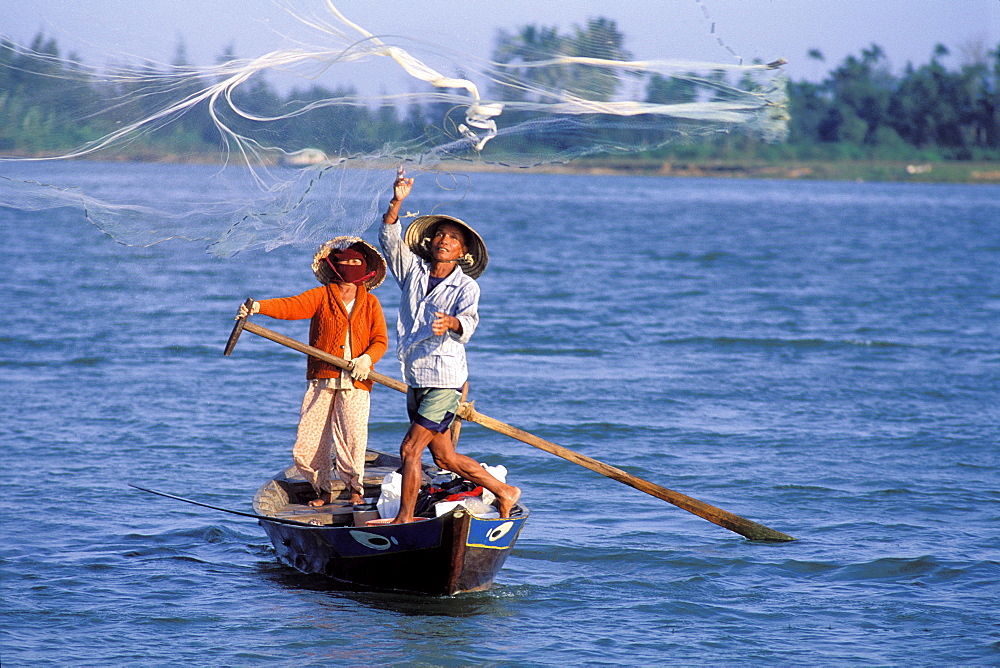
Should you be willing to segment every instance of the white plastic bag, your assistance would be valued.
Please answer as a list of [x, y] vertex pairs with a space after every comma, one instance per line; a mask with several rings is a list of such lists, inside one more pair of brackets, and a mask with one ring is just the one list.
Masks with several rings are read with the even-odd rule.
[[499, 512], [493, 506], [486, 504], [482, 497], [477, 496], [475, 497], [468, 497], [462, 500], [464, 507], [472, 514], [481, 518], [488, 519], [499, 518]]
[[[455, 501], [441, 501], [434, 505], [436, 516], [440, 516], [450, 511], [457, 506], [464, 506], [471, 514], [485, 519], [498, 518], [500, 513], [492, 506], [496, 496], [484, 487], [481, 496], [468, 497]], [[491, 466], [481, 463], [480, 465], [489, 473], [502, 483], [506, 483], [507, 470], [503, 465]]]
[[458, 500], [456, 501], [441, 501], [434, 504], [435, 516], [439, 517], [449, 512], [454, 508], [463, 505], [462, 500]]
[[[502, 484], [506, 482], [507, 470], [503, 465], [491, 466], [481, 463], [480, 465], [495, 478], [499, 480]], [[495, 499], [495, 495], [484, 487], [482, 495], [482, 501], [487, 505], [491, 505]]]
[[464, 507], [467, 511], [476, 516], [485, 519], [492, 519], [501, 517], [496, 509], [489, 505], [485, 504], [481, 497], [477, 496], [475, 497], [468, 497], [455, 501], [444, 501], [436, 503], [434, 507], [436, 516], [440, 517], [458, 506]]
[[377, 501], [376, 505], [380, 518], [395, 518], [398, 513], [400, 504], [402, 476], [398, 472], [394, 471], [386, 475], [383, 479], [381, 486], [381, 492]]

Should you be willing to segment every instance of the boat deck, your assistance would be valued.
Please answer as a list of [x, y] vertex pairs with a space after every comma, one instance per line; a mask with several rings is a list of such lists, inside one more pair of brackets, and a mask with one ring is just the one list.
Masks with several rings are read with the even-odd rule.
[[[333, 503], [318, 507], [308, 506], [309, 501], [317, 498], [311, 485], [301, 476], [294, 465], [289, 467], [280, 475], [274, 477], [258, 494], [254, 501], [257, 512], [268, 516], [327, 526], [344, 526], [352, 523], [354, 510], [350, 500], [350, 494], [343, 482], [335, 477], [331, 481], [331, 489], [335, 494]], [[366, 456], [365, 472], [363, 477], [364, 497], [373, 501], [379, 497], [382, 482], [386, 475], [397, 470], [401, 463], [398, 457], [375, 451], [367, 451]]]

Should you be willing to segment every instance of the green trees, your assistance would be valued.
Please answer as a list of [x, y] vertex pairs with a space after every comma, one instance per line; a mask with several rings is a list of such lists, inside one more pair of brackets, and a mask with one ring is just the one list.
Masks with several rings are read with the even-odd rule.
[[73, 56], [64, 61], [56, 41], [38, 34], [28, 49], [20, 49], [7, 39], [0, 42], [0, 149], [7, 151], [14, 150], [35, 153], [46, 152], [82, 143], [96, 136], [89, 126], [71, 123], [70, 119], [81, 110], [91, 110], [96, 100], [93, 88]]
[[570, 34], [560, 34], [557, 28], [532, 25], [524, 26], [514, 34], [500, 29], [495, 39], [492, 61], [503, 64], [505, 74], [491, 91], [496, 98], [511, 102], [527, 100], [542, 102], [555, 102], [567, 95], [585, 96], [596, 101], [609, 101], [618, 89], [619, 77], [615, 71], [582, 66], [573, 62], [573, 58], [592, 58], [608, 60], [629, 60], [632, 56], [624, 47], [625, 38], [614, 21], [604, 18], [589, 19], [585, 26], [574, 26]]
[[877, 44], [861, 51], [860, 57], [849, 56], [821, 83], [789, 82], [791, 122], [790, 142], [797, 144], [838, 144], [864, 148], [883, 157], [911, 153], [916, 149], [933, 152], [944, 158], [967, 159], [978, 156], [995, 155], [1000, 143], [997, 89], [1000, 82], [1000, 44], [988, 55], [982, 48], [957, 70], [948, 70], [941, 60], [950, 53], [942, 44], [935, 48], [929, 63], [918, 67], [908, 64], [899, 77], [889, 73], [884, 52]]
[[[942, 44], [936, 47], [925, 65], [907, 64], [899, 74], [892, 73], [885, 50], [874, 43], [835, 66], [821, 82], [787, 81], [790, 121], [785, 154], [911, 159], [915, 156], [955, 159], [998, 159], [1000, 155], [1000, 46], [967, 45], [958, 68], [946, 66], [954, 58]], [[208, 82], [198, 77], [181, 42], [169, 67], [147, 64], [96, 74], [72, 55], [64, 56], [55, 40], [40, 33], [27, 48], [0, 40], [0, 153], [35, 155], [65, 153], [197, 94]], [[281, 146], [288, 149], [320, 148], [329, 154], [367, 152], [391, 143], [427, 140], [435, 144], [453, 137], [455, 120], [442, 122], [443, 111], [455, 111], [448, 101], [428, 106], [412, 100], [405, 109], [386, 102], [374, 108], [354, 101], [357, 91], [344, 87], [331, 90], [317, 84], [281, 94], [260, 74], [235, 90], [233, 103], [251, 115], [283, 118], [263, 124], [223, 109], [217, 110], [231, 128], [265, 146]], [[614, 20], [595, 18], [564, 33], [554, 27], [527, 25], [513, 31], [498, 31], [491, 58], [502, 65], [487, 95], [508, 104], [500, 123], [508, 127], [531, 120], [530, 103], [554, 103], [578, 96], [597, 102], [612, 100], [625, 83], [634, 88], [637, 80], [624, 68], [582, 67], [577, 59], [628, 60], [632, 57]], [[223, 140], [204, 101], [133, 136], [125, 151], [133, 156], [150, 157], [172, 154], [215, 156]], [[647, 103], [708, 100], [712, 90], [689, 79], [655, 75], [641, 81]], [[701, 142], [697, 149], [702, 158], [712, 151], [750, 155], [760, 148], [752, 140], [727, 137], [715, 144]], [[539, 150], [529, 130], [509, 139], [511, 149]], [[220, 64], [235, 58], [230, 48], [219, 57]], [[822, 60], [822, 54], [815, 49], [808, 56]], [[556, 155], [567, 147], [551, 146]], [[305, 112], [286, 115], [305, 106]]]

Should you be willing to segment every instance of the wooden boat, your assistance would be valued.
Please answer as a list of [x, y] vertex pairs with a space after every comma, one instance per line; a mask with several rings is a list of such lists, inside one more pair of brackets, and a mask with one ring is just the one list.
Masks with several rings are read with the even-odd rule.
[[[300, 477], [293, 466], [271, 477], [255, 494], [252, 514], [219, 508], [133, 485], [138, 489], [259, 520], [281, 561], [305, 573], [320, 574], [353, 587], [437, 595], [450, 595], [489, 588], [519, 536], [529, 513], [521, 503], [516, 504], [509, 518], [487, 518], [458, 507], [441, 515], [406, 524], [373, 526], [358, 520], [346, 490], [341, 490], [339, 502], [315, 509], [307, 504], [316, 496], [307, 481]], [[663, 487], [479, 413], [465, 398], [465, 391], [451, 434], [456, 443], [462, 420], [469, 420], [558, 456], [668, 502], [755, 541], [795, 541], [792, 537], [675, 491]], [[223, 353], [229, 357], [244, 330], [347, 370], [348, 361], [253, 323], [244, 316], [237, 319]], [[366, 459], [365, 497], [378, 497], [384, 476], [402, 465], [399, 457], [369, 449]], [[405, 393], [407, 389], [404, 383], [374, 371], [368, 377], [386, 387]]]
[[[441, 595], [488, 589], [514, 546], [530, 512], [518, 502], [507, 519], [478, 515], [460, 506], [437, 516], [432, 506], [413, 523], [370, 525], [364, 511], [356, 511], [342, 483], [338, 501], [316, 509], [307, 504], [316, 497], [311, 486], [292, 466], [274, 475], [261, 486], [253, 500], [253, 513], [226, 509], [129, 483], [131, 488], [259, 521], [281, 561], [305, 573], [322, 575], [351, 587]], [[469, 420], [560, 457], [673, 504], [750, 539], [762, 541], [795, 541], [792, 537], [680, 493], [668, 489], [479, 413], [465, 398], [465, 392], [452, 429], [452, 442], [457, 442], [462, 419]], [[223, 353], [229, 357], [244, 329], [347, 370], [348, 361], [247, 321], [246, 316], [238, 318]], [[400, 457], [369, 449], [366, 456], [365, 497], [377, 498], [385, 475], [401, 467]], [[405, 393], [407, 387], [399, 381], [372, 371], [369, 377], [380, 384]], [[425, 466], [425, 483], [429, 483], [432, 471]]]
[[[316, 495], [309, 484], [292, 466], [275, 475], [262, 485], [254, 497], [253, 507], [280, 560], [304, 573], [321, 574], [345, 585], [361, 588], [446, 596], [489, 588], [513, 547], [530, 512], [519, 502], [508, 518], [488, 518], [477, 516], [460, 506], [436, 518], [431, 507], [416, 522], [398, 525], [373, 525], [366, 523], [373, 513], [355, 510], [345, 489], [333, 503], [318, 508], [307, 505]], [[382, 478], [402, 465], [399, 457], [370, 449], [366, 455], [365, 498], [375, 498], [380, 494]], [[425, 467], [425, 484], [429, 482], [434, 469]]]

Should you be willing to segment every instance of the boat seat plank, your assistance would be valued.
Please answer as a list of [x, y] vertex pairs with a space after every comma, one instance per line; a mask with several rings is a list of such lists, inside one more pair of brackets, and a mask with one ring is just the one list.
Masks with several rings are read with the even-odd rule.
[[[362, 483], [364, 487], [363, 496], [369, 499], [376, 499], [380, 495], [382, 482], [387, 475], [398, 470], [400, 462], [397, 457], [369, 450], [366, 454], [366, 464]], [[317, 497], [311, 485], [298, 471], [293, 464], [271, 480], [281, 489], [288, 502], [284, 508], [309, 507], [304, 505]], [[337, 477], [335, 472], [331, 470], [330, 490], [334, 496], [334, 502], [349, 501], [350, 494], [345, 483]], [[422, 482], [424, 484], [430, 481], [430, 477], [425, 470]], [[273, 512], [281, 512], [283, 508], [274, 508]]]

